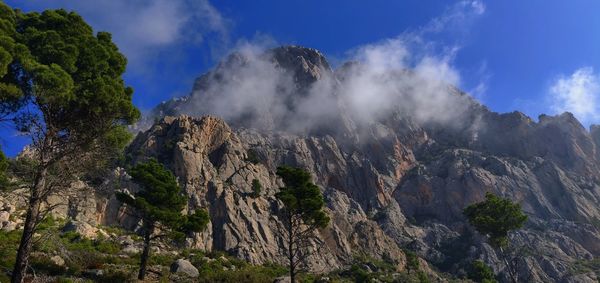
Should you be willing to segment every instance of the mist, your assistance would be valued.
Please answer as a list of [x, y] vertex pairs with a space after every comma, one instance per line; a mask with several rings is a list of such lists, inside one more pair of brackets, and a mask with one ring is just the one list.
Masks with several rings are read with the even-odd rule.
[[[200, 78], [194, 91], [179, 112], [192, 115], [216, 115], [235, 125], [271, 130], [281, 130], [300, 133], [322, 128], [339, 128], [332, 124], [344, 122], [359, 125], [368, 125], [396, 112], [413, 119], [419, 123], [453, 123], [462, 116], [472, 101], [468, 96], [459, 94], [454, 86], [460, 85], [460, 75], [450, 64], [451, 56], [440, 57], [429, 54], [418, 57], [399, 38], [359, 48], [351, 53], [345, 64], [333, 70], [328, 67], [307, 62], [299, 68], [301, 73], [283, 67], [273, 56], [272, 51], [263, 49], [260, 44], [247, 43], [240, 46], [211, 72]], [[299, 77], [308, 75], [310, 79], [302, 81]]]
[[273, 46], [278, 44], [266, 35], [252, 41], [240, 41], [222, 61], [211, 71], [198, 79], [191, 94], [177, 105], [175, 114], [204, 115], [215, 115], [223, 118], [232, 125], [269, 130], [277, 130], [298, 133], [307, 133], [322, 129], [333, 130], [348, 130], [355, 127], [368, 126], [395, 113], [411, 119], [420, 124], [461, 125], [469, 108], [477, 102], [471, 97], [460, 92], [461, 82], [460, 73], [452, 64], [461, 44], [434, 40], [437, 34], [464, 31], [474, 18], [484, 12], [485, 8], [479, 1], [461, 1], [447, 9], [445, 13], [416, 30], [405, 31], [397, 37], [353, 48], [344, 55], [339, 66], [331, 68], [324, 57], [314, 49], [307, 55], [288, 54], [290, 58], [276, 58]]

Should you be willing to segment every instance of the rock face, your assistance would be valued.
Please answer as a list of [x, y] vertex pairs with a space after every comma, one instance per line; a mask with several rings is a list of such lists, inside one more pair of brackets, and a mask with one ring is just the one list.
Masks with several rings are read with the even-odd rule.
[[[221, 96], [224, 100], [232, 90], [223, 85], [244, 86], [240, 71], [255, 59], [234, 53], [212, 71], [197, 79], [192, 95], [160, 104], [152, 113], [158, 122], [138, 135], [127, 151], [128, 159], [134, 162], [156, 157], [174, 172], [189, 198], [187, 212], [203, 207], [209, 211], [211, 222], [207, 230], [189, 239], [189, 245], [203, 249], [224, 251], [254, 263], [273, 262], [283, 263], [281, 229], [278, 212], [282, 204], [273, 196], [282, 184], [275, 174], [276, 167], [283, 164], [301, 167], [308, 170], [323, 191], [332, 223], [319, 234], [319, 240], [312, 242], [311, 249], [318, 250], [309, 261], [313, 271], [327, 271], [349, 263], [356, 254], [396, 261], [399, 270], [404, 269], [405, 257], [401, 248], [413, 250], [439, 270], [461, 276], [473, 260], [482, 259], [506, 278], [501, 258], [466, 222], [461, 210], [467, 205], [483, 199], [486, 192], [492, 192], [520, 203], [529, 218], [525, 228], [514, 234], [511, 241], [520, 253], [518, 265], [522, 282], [593, 282], [598, 280], [595, 273], [575, 269], [576, 264], [600, 258], [600, 129], [594, 126], [588, 133], [570, 113], [554, 116], [540, 116], [538, 123], [519, 112], [501, 114], [492, 112], [453, 88], [449, 95], [462, 101], [459, 120], [425, 122], [404, 106], [368, 122], [355, 120], [342, 102], [327, 105], [329, 115], [313, 127], [289, 130], [290, 117], [298, 118], [297, 107], [312, 89], [319, 87], [336, 99], [343, 91], [338, 88], [361, 63], [346, 64], [334, 72], [320, 53], [312, 49], [291, 46], [274, 49], [264, 54], [276, 77], [285, 74], [292, 87], [277, 89], [277, 98], [285, 102], [287, 112], [265, 111], [224, 117], [204, 116]], [[118, 223], [134, 228], [137, 222], [124, 216], [122, 209], [114, 199], [97, 197], [94, 206], [77, 214], [81, 216], [92, 215], [97, 224]], [[251, 182], [258, 179], [264, 190], [258, 198], [251, 197]], [[406, 71], [388, 75], [393, 79], [406, 80], [410, 73]], [[136, 189], [125, 182], [119, 182], [122, 188]], [[126, 179], [126, 174], [116, 171], [115, 176]]]
[[[284, 162], [306, 167], [308, 159], [330, 160], [332, 169], [345, 161], [332, 138], [316, 138], [306, 139], [293, 136], [266, 136], [254, 131], [234, 131], [221, 119], [208, 116], [200, 118], [181, 116], [177, 118], [167, 117], [136, 138], [129, 150], [134, 160], [154, 156], [171, 168], [189, 197], [189, 211], [199, 208], [208, 208], [211, 220], [210, 227], [203, 233], [198, 233], [191, 244], [198, 248], [222, 250], [254, 263], [273, 262], [284, 263], [282, 231], [283, 227], [277, 213], [281, 207], [274, 195], [283, 184], [275, 177], [276, 166]], [[311, 249], [319, 251], [308, 261], [315, 271], [326, 271], [351, 261], [354, 254], [361, 253], [378, 258], [386, 257], [394, 260], [403, 268], [404, 256], [400, 248], [365, 212], [362, 207], [345, 192], [329, 186], [324, 189], [332, 221], [329, 228], [321, 231], [320, 240], [312, 243]], [[251, 197], [251, 182], [256, 179], [263, 185], [263, 191], [260, 197]], [[316, 173], [315, 168], [308, 168], [314, 175], [325, 180], [325, 172]], [[324, 146], [330, 150], [316, 150]], [[259, 161], [250, 162], [251, 156]]]

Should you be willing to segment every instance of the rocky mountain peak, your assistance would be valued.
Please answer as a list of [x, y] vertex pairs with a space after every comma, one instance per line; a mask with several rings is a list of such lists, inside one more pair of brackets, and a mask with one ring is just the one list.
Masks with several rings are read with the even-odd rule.
[[[459, 241], [467, 241], [460, 235], [469, 229], [461, 212], [464, 206], [483, 199], [487, 191], [519, 202], [531, 220], [513, 239], [535, 250], [527, 260], [525, 273], [542, 281], [570, 281], [569, 264], [599, 256], [600, 186], [600, 127], [592, 127], [588, 133], [571, 113], [554, 116], [541, 116], [537, 122], [520, 112], [496, 113], [481, 105], [456, 88], [444, 84], [435, 91], [451, 89], [447, 107], [461, 114], [438, 119], [415, 117], [432, 105], [418, 99], [423, 97], [403, 94], [402, 99], [386, 101], [391, 107], [368, 120], [357, 121], [356, 111], [369, 106], [370, 101], [362, 101], [356, 109], [340, 97], [357, 89], [368, 92], [372, 89], [362, 87], [372, 77], [361, 77], [360, 84], [344, 84], [361, 64], [352, 61], [332, 72], [324, 56], [314, 49], [286, 45], [257, 55], [233, 54], [214, 69], [198, 79], [193, 95], [164, 104], [159, 108], [162, 114], [187, 115], [162, 119], [147, 131], [139, 134], [128, 150], [136, 158], [157, 157], [175, 172], [189, 197], [189, 208], [201, 207], [209, 209], [212, 221], [210, 231], [195, 236], [193, 246], [221, 250], [256, 263], [281, 259], [278, 252], [280, 240], [276, 233], [280, 223], [276, 215], [278, 204], [274, 194], [281, 185], [274, 172], [282, 164], [301, 167], [309, 171], [327, 198], [329, 212], [333, 215], [333, 225], [321, 235], [328, 240], [322, 254], [314, 259], [315, 267], [336, 267], [349, 263], [353, 251], [363, 251], [382, 259], [388, 250], [399, 263], [404, 259], [400, 247], [407, 247], [445, 271], [456, 272], [476, 258], [483, 258], [499, 272], [502, 266], [493, 250], [477, 237], [460, 244], [469, 251], [468, 260], [452, 258], [451, 248]], [[399, 70], [373, 78], [394, 82], [400, 81], [410, 90], [417, 88], [410, 70]], [[253, 179], [259, 180], [265, 190], [261, 198], [248, 197]], [[435, 108], [440, 117], [447, 108]], [[584, 278], [593, 279], [595, 275], [586, 274]]]
[[267, 51], [267, 54], [271, 54], [275, 63], [280, 67], [293, 73], [293, 76], [296, 83], [302, 86], [308, 86], [325, 76], [331, 74], [331, 69], [326, 59], [318, 50], [299, 46], [289, 45], [291, 46], [283, 46]]

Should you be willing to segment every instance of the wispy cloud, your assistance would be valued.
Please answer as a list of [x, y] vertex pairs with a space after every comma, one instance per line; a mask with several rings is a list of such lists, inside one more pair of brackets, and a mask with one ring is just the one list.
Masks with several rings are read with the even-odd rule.
[[[254, 40], [237, 46], [237, 52], [243, 59], [231, 61], [241, 63], [220, 65], [219, 74], [229, 74], [225, 77], [209, 75], [203, 78], [204, 86], [191, 96], [187, 106], [181, 109], [185, 113], [198, 115], [211, 114], [223, 117], [229, 121], [243, 121], [244, 125], [255, 127], [279, 128], [284, 126], [286, 130], [303, 132], [307, 129], [324, 128], [337, 121], [344, 122], [350, 120], [358, 126], [368, 125], [391, 113], [401, 113], [423, 123], [459, 124], [471, 103], [467, 96], [458, 95], [452, 86], [460, 86], [461, 80], [459, 72], [452, 63], [462, 41], [453, 36], [450, 43], [439, 39], [436, 35], [466, 33], [474, 19], [485, 11], [484, 5], [477, 1], [461, 1], [447, 8], [443, 14], [433, 19], [422, 27], [404, 32], [395, 37], [354, 48], [348, 52], [345, 60], [359, 63], [346, 65], [338, 70], [338, 77], [334, 78], [323, 72], [323, 77], [300, 95], [293, 94], [297, 89], [295, 81], [290, 73], [282, 72], [264, 52], [264, 47], [270, 45], [271, 40]], [[348, 119], [339, 119], [340, 112]], [[291, 126], [284, 121], [295, 121]], [[344, 129], [344, 125], [340, 125], [335, 129]], [[294, 106], [290, 107], [290, 100]]]
[[594, 72], [593, 67], [582, 67], [569, 76], [562, 75], [555, 80], [549, 90], [550, 107], [555, 113], [570, 112], [574, 114], [577, 118], [585, 124], [596, 122], [600, 116], [600, 109], [599, 105], [600, 93], [600, 75]]
[[218, 41], [227, 41], [231, 21], [226, 18], [207, 0], [133, 0], [129, 1], [115, 0], [89, 1], [59, 0], [46, 0], [30, 4], [36, 9], [61, 8], [78, 12], [98, 31], [110, 31], [113, 35], [113, 39], [129, 60], [129, 70], [135, 72], [146, 72], [161, 52], [177, 53], [177, 48], [189, 44], [201, 44], [207, 35], [215, 35]]

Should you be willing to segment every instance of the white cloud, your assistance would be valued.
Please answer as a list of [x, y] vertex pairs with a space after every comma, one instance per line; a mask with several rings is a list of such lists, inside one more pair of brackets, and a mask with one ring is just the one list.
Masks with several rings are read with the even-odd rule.
[[83, 0], [46, 0], [32, 4], [36, 9], [63, 8], [76, 11], [97, 31], [107, 31], [113, 34], [113, 39], [129, 60], [129, 70], [136, 72], [145, 72], [160, 52], [167, 51], [171, 53], [176, 52], [178, 45], [183, 45], [187, 43], [197, 44], [202, 42], [207, 34], [213, 33], [217, 35], [218, 40], [227, 40], [230, 23], [208, 0], [135, 0], [126, 1], [118, 0], [103, 0], [99, 1]]
[[[430, 36], [450, 32], [465, 32], [472, 20], [486, 9], [480, 2], [464, 1], [451, 6], [440, 16], [433, 19], [423, 27], [403, 33], [396, 37], [358, 47], [348, 52], [346, 60], [360, 62], [355, 65], [348, 65], [340, 71], [343, 78], [339, 80], [325, 75], [301, 96], [293, 94], [297, 86], [289, 73], [281, 72], [268, 56], [264, 56], [264, 41], [259, 38], [258, 42], [243, 42], [236, 50], [245, 57], [242, 64], [226, 65], [228, 77], [205, 77], [206, 87], [191, 97], [190, 103], [181, 110], [189, 114], [212, 114], [223, 117], [229, 121], [242, 121], [252, 126], [269, 128], [283, 121], [295, 121], [291, 126], [283, 123], [287, 130], [296, 131], [318, 128], [339, 121], [336, 115], [342, 113], [356, 125], [367, 125], [391, 113], [402, 113], [422, 123], [442, 123], [446, 125], [459, 124], [471, 104], [469, 97], [457, 94], [453, 86], [460, 86], [461, 80], [459, 72], [452, 64], [458, 50], [455, 41], [451, 44], [432, 40]], [[290, 108], [290, 98], [295, 106]]]
[[593, 67], [582, 67], [569, 76], [560, 76], [551, 86], [549, 92], [549, 96], [552, 110], [557, 113], [568, 112], [572, 113], [585, 124], [597, 121], [600, 114], [599, 102], [600, 94], [600, 76], [594, 72]]
[[461, 32], [466, 31], [465, 27], [471, 24], [473, 20], [485, 13], [486, 6], [483, 2], [475, 0], [474, 1], [468, 0], [460, 1], [448, 7], [443, 14], [431, 20], [418, 31], [424, 33], [437, 33], [437, 32], [453, 30]]

